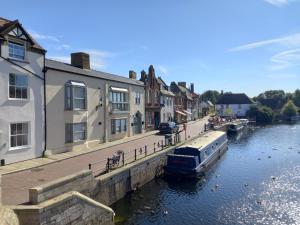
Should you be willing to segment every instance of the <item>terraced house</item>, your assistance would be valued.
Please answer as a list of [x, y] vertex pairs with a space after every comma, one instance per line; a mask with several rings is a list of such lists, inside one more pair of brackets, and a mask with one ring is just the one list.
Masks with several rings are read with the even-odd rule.
[[45, 128], [44, 124], [45, 120], [44, 107], [44, 71], [45, 55], [46, 51], [33, 39], [18, 20], [12, 21], [0, 17], [0, 160], [2, 165], [34, 158], [42, 156], [44, 150], [45, 136]]
[[71, 54], [71, 64], [50, 60], [46, 60], [46, 82], [47, 124], [47, 154], [52, 154], [79, 149], [87, 149], [96, 147], [102, 143], [117, 140], [137, 134], [142, 133], [144, 129], [144, 86], [142, 82], [136, 80], [136, 75], [132, 70], [129, 78], [90, 69], [89, 55], [85, 53], [79, 52]]

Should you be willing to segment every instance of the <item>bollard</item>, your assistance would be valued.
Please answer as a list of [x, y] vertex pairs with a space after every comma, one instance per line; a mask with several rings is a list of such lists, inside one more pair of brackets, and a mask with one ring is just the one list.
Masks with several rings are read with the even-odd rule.
[[109, 172], [110, 171], [109, 158], [107, 158], [107, 172]]
[[155, 148], [156, 144], [155, 142], [154, 145], [154, 154], [156, 150], [156, 146]]
[[145, 156], [147, 156], [147, 146], [145, 144]]
[[125, 154], [126, 153], [122, 152], [122, 161], [123, 167], [125, 164]]
[[135, 148], [135, 162], [137, 159], [137, 150]]
[[161, 148], [162, 150], [164, 146], [163, 143], [163, 139], [161, 142]]
[[91, 164], [90, 164], [88, 165], [89, 169], [90, 171], [92, 166]]
[[142, 146], [139, 151], [140, 155], [143, 153]]

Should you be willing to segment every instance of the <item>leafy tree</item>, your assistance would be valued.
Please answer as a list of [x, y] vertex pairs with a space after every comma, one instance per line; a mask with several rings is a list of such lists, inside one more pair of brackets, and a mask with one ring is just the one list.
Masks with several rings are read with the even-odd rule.
[[287, 94], [282, 90], [271, 90], [267, 91], [264, 91], [266, 92], [262, 93], [255, 98], [258, 101], [262, 104], [267, 106], [273, 109], [273, 110], [277, 109], [281, 109], [284, 104], [286, 103], [289, 96], [285, 95]]
[[289, 100], [284, 106], [282, 110], [282, 114], [287, 117], [289, 117], [296, 116], [297, 114], [297, 108], [293, 102], [294, 101]]
[[207, 90], [209, 91], [205, 91], [201, 96], [202, 100], [205, 101], [209, 100], [210, 101], [214, 104], [216, 103], [218, 96], [219, 98], [220, 93], [218, 91], [214, 90]]
[[255, 118], [257, 123], [269, 123], [273, 122], [274, 114], [272, 109], [268, 107], [264, 106], [252, 106], [247, 113], [247, 116], [251, 118]]
[[227, 108], [226, 108], [224, 112], [224, 116], [228, 117], [233, 115], [233, 112], [231, 108], [229, 107]]
[[296, 106], [300, 107], [300, 89], [297, 89], [294, 93], [293, 97], [293, 101]]

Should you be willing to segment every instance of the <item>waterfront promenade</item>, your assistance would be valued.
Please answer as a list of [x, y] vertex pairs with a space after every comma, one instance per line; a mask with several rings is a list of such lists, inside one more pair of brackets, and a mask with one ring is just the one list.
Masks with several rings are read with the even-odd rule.
[[[91, 149], [86, 152], [73, 152], [51, 156], [47, 158], [43, 158], [9, 165], [1, 168], [0, 172], [2, 175], [2, 204], [8, 205], [15, 204], [20, 204], [28, 202], [28, 189], [35, 186], [54, 180], [61, 177], [69, 175], [88, 168], [88, 164], [97, 161], [103, 161], [103, 164], [91, 169], [96, 170], [105, 165], [105, 160], [113, 155], [116, 151], [120, 150], [124, 151], [126, 159], [126, 153], [132, 152], [135, 148], [139, 148], [146, 145], [153, 146], [153, 143], [164, 140], [164, 136], [157, 135], [157, 132], [150, 132], [114, 142], [111, 142], [103, 145], [102, 149]], [[208, 120], [208, 116], [200, 120], [189, 122], [187, 126], [187, 138], [189, 139], [198, 135], [202, 132], [204, 132], [204, 125]], [[185, 135], [183, 131], [181, 134], [181, 140], [185, 140]]]

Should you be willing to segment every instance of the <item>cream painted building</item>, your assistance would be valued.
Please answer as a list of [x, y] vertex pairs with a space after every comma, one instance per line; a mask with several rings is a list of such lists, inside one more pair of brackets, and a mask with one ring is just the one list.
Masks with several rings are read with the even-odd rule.
[[97, 71], [90, 69], [89, 59], [89, 55], [82, 53], [73, 53], [71, 56], [71, 64], [64, 63], [51, 60], [46, 60], [46, 83], [47, 127], [47, 153], [52, 154], [79, 149], [93, 148], [102, 143], [116, 140], [142, 133], [144, 132], [144, 86], [142, 82], [136, 80], [136, 76], [134, 72], [130, 71], [130, 78], [115, 75]]
[[11, 21], [6, 19], [0, 18], [0, 160], [2, 165], [34, 158], [42, 156], [44, 149], [45, 136], [44, 133], [45, 126], [44, 125], [44, 74], [45, 50], [31, 37], [17, 20]]

